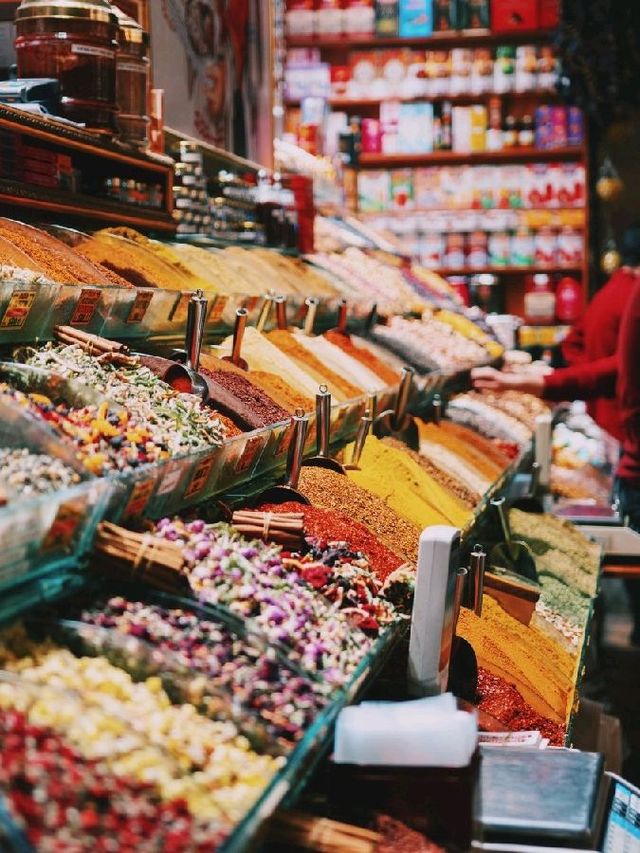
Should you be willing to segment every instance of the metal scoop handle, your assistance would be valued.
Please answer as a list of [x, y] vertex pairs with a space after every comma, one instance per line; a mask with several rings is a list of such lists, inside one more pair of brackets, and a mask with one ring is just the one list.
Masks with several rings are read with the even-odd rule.
[[293, 432], [292, 439], [288, 450], [285, 485], [290, 488], [296, 489], [298, 485], [301, 470], [304, 451], [308, 432], [309, 422], [308, 416], [301, 410], [296, 410], [296, 413], [292, 416], [291, 420]]
[[203, 341], [208, 302], [203, 296], [203, 292], [199, 289], [191, 298], [188, 304], [187, 321], [185, 339], [185, 347], [187, 355], [187, 361], [186, 365], [188, 369], [198, 372], [200, 357]]
[[287, 330], [287, 301], [286, 297], [282, 295], [275, 296], [276, 314], [276, 318], [277, 328], [280, 330]]
[[338, 307], [338, 313], [337, 330], [342, 333], [347, 334], [348, 306], [347, 300], [343, 298], [340, 301]]
[[470, 556], [470, 566], [472, 589], [472, 599], [471, 606], [476, 616], [481, 617], [482, 611], [484, 588], [484, 580], [487, 556], [482, 546], [476, 544]]
[[256, 323], [256, 330], [259, 332], [263, 332], [270, 316], [273, 304], [273, 298], [271, 294], [266, 294]]
[[433, 400], [432, 407], [433, 417], [433, 421], [436, 426], [440, 425], [442, 419], [443, 409], [443, 402], [441, 397], [439, 394], [435, 394]]
[[371, 412], [368, 408], [360, 420], [355, 440], [351, 459], [348, 468], [358, 468], [359, 464], [366, 442], [368, 436], [373, 424], [373, 420]]
[[243, 340], [248, 318], [248, 311], [244, 308], [237, 308], [233, 336], [233, 341], [231, 357], [231, 361], [234, 365], [239, 366], [241, 361], [241, 353]]
[[323, 458], [329, 458], [330, 432], [331, 404], [331, 396], [326, 385], [321, 385], [319, 391], [316, 395], [316, 440], [317, 456]]
[[304, 321], [303, 331], [305, 335], [310, 336], [313, 334], [319, 301], [316, 297], [309, 297], [305, 300], [306, 314]]
[[496, 498], [491, 500], [491, 505], [496, 510], [506, 544], [510, 554], [514, 557], [513, 539], [508, 519], [505, 510], [505, 497]]
[[393, 418], [393, 425], [394, 429], [399, 429], [405, 417], [412, 391], [414, 374], [413, 368], [407, 367], [402, 367], [402, 375], [395, 404]]

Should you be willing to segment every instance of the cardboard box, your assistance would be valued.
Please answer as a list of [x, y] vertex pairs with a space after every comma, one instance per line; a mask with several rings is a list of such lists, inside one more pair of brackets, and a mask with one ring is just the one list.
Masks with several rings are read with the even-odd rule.
[[491, 15], [491, 29], [495, 32], [508, 32], [533, 30], [539, 28], [539, 13], [538, 0], [493, 0]]
[[399, 35], [404, 38], [414, 38], [427, 37], [431, 35], [433, 31], [433, 13], [432, 0], [400, 0], [399, 7]]
[[376, 0], [375, 11], [375, 33], [379, 36], [388, 36], [393, 37], [398, 35], [399, 21], [399, 0]]

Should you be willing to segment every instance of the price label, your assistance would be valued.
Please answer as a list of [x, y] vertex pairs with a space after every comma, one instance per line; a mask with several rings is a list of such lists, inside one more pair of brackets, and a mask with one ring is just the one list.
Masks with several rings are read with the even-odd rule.
[[236, 466], [236, 472], [241, 473], [245, 472], [252, 466], [268, 440], [268, 436], [261, 436], [255, 436], [247, 441], [244, 449], [240, 457]]
[[16, 330], [23, 329], [35, 300], [36, 295], [34, 291], [14, 291], [11, 296], [0, 322], [0, 329]]
[[83, 501], [75, 500], [66, 502], [60, 505], [55, 518], [43, 541], [41, 548], [43, 551], [60, 550], [65, 550], [70, 547], [75, 535], [85, 516], [85, 506]]
[[101, 290], [96, 288], [82, 288], [80, 295], [70, 321], [70, 324], [79, 326], [89, 324], [93, 318], [96, 310], [101, 298]]
[[209, 317], [209, 323], [216, 324], [220, 322], [228, 301], [228, 296], [224, 295], [220, 296], [217, 296]]
[[211, 454], [199, 462], [194, 471], [191, 480], [185, 493], [183, 498], [190, 498], [202, 491], [209, 479], [217, 454]]
[[243, 306], [247, 311], [249, 313], [253, 312], [258, 306], [261, 300], [261, 297], [255, 296], [251, 296], [246, 299]]
[[190, 292], [186, 292], [179, 295], [168, 317], [168, 321], [177, 323], [186, 322], [189, 302], [192, 294]]
[[126, 322], [131, 324], [140, 323], [144, 320], [147, 310], [153, 298], [153, 292], [141, 290], [137, 294], [129, 312]]
[[143, 480], [136, 482], [133, 489], [129, 500], [124, 510], [123, 517], [127, 519], [140, 516], [144, 511], [153, 493], [156, 480], [152, 479]]
[[279, 456], [288, 451], [293, 435], [293, 429], [291, 425], [284, 429], [279, 439], [278, 443], [274, 452], [274, 456]]
[[183, 463], [170, 463], [167, 467], [165, 473], [158, 489], [158, 495], [161, 496], [175, 490], [179, 482], [183, 469]]

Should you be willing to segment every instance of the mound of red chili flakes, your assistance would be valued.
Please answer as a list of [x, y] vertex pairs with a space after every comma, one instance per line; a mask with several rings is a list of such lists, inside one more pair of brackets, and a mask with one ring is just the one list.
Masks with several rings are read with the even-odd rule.
[[335, 542], [347, 542], [351, 551], [360, 551], [367, 557], [372, 571], [383, 582], [406, 561], [380, 542], [375, 535], [371, 533], [367, 527], [340, 513], [295, 502], [287, 502], [279, 505], [265, 504], [258, 508], [263, 511], [271, 511], [281, 513], [302, 513], [304, 517], [304, 531], [307, 536], [314, 539]]
[[539, 730], [544, 738], [548, 738], [551, 746], [564, 746], [566, 732], [564, 727], [536, 713], [524, 700], [517, 689], [500, 677], [492, 674], [480, 666], [478, 672], [478, 707], [498, 720], [512, 731], [530, 731]]

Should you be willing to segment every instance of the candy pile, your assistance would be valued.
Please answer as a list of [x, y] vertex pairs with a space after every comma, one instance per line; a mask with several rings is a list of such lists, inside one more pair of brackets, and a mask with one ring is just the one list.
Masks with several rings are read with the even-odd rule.
[[325, 706], [327, 690], [322, 684], [296, 674], [284, 665], [273, 649], [266, 649], [250, 637], [241, 639], [220, 622], [203, 618], [192, 611], [181, 609], [168, 609], [157, 605], [116, 597], [82, 613], [82, 621], [139, 638], [165, 654], [192, 673], [206, 677], [206, 689], [220, 690], [229, 694], [234, 706], [258, 715], [267, 730], [281, 745], [288, 746], [300, 739], [319, 711]]
[[84, 758], [103, 761], [117, 775], [130, 776], [141, 782], [156, 784], [164, 801], [184, 800], [194, 818], [215, 821], [226, 830], [242, 818], [283, 763], [283, 759], [255, 754], [232, 722], [218, 722], [198, 714], [192, 704], [172, 705], [157, 676], [136, 684], [125, 671], [112, 666], [105, 658], [77, 658], [65, 649], [31, 645], [26, 657], [15, 659], [9, 653], [4, 666], [20, 674], [19, 680], [0, 682], [0, 707], [17, 710], [25, 714], [31, 724], [51, 727], [61, 732]]
[[521, 448], [529, 442], [532, 436], [531, 429], [515, 417], [490, 405], [481, 393], [469, 392], [454, 397], [447, 403], [447, 417], [456, 422], [470, 427], [483, 435], [513, 444]]
[[209, 852], [217, 850], [226, 835], [214, 827], [194, 819], [182, 799], [162, 801], [154, 785], [111, 773], [105, 762], [85, 758], [53, 729], [32, 723], [22, 712], [2, 710], [0, 714], [0, 738], [4, 747], [0, 752], [0, 788], [12, 818], [24, 832], [29, 842], [39, 850], [109, 853], [124, 850], [152, 850]]
[[33, 453], [26, 449], [0, 448], [0, 491], [5, 499], [10, 500], [14, 496], [26, 497], [50, 493], [73, 486], [80, 482], [80, 477], [75, 471], [58, 459], [45, 454]]
[[336, 686], [343, 684], [371, 648], [371, 640], [350, 621], [349, 617], [337, 609], [305, 582], [298, 572], [286, 566], [280, 547], [245, 540], [226, 524], [207, 525], [201, 520], [186, 523], [180, 519], [162, 519], [155, 528], [158, 536], [183, 544], [189, 582], [201, 601], [225, 606], [237, 615], [249, 619], [273, 642], [282, 643], [290, 649], [291, 659], [298, 661], [309, 673], [321, 672], [327, 683]]

